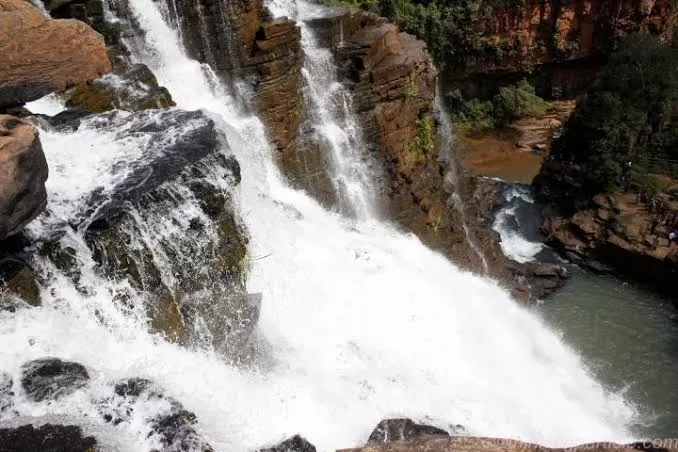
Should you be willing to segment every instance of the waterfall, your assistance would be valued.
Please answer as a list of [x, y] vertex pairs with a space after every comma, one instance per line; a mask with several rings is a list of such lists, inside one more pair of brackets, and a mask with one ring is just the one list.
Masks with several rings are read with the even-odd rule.
[[[599, 385], [576, 353], [535, 316], [515, 302], [493, 282], [462, 271], [414, 237], [372, 218], [352, 218], [324, 209], [305, 193], [290, 188], [277, 169], [260, 120], [239, 110], [237, 101], [216, 83], [209, 69], [185, 57], [177, 32], [165, 22], [154, 0], [130, 0], [130, 7], [144, 33], [145, 47], [154, 51], [135, 56], [151, 67], [182, 110], [205, 109], [225, 137], [224, 153], [231, 149], [241, 166], [242, 180], [233, 195], [250, 235], [249, 251], [254, 261], [247, 282], [247, 291], [262, 293], [261, 313], [256, 330], [256, 356], [246, 365], [229, 364], [214, 349], [179, 346], [149, 332], [145, 311], [135, 303], [124, 310], [114, 299], [126, 283], [105, 280], [94, 271], [89, 249], [79, 230], [65, 238], [78, 251], [81, 289], [45, 260], [42, 274], [49, 276], [42, 307], [0, 313], [0, 367], [18, 379], [22, 362], [51, 355], [81, 363], [91, 371], [91, 385], [48, 405], [30, 402], [19, 393], [14, 408], [19, 419], [54, 417], [71, 420], [120, 450], [141, 451], [154, 448], [143, 421], [158, 407], [148, 406], [134, 413], [134, 421], [114, 427], [101, 419], [99, 407], [106, 402], [104, 389], [120, 379], [139, 376], [151, 379], [198, 417], [197, 431], [218, 451], [250, 451], [300, 432], [322, 451], [363, 444], [378, 421], [386, 417], [407, 416], [446, 428], [455, 423], [464, 425], [468, 434], [517, 438], [555, 446], [594, 441], [628, 439], [635, 412], [622, 396]], [[86, 174], [88, 181], [101, 176], [78, 156], [92, 147], [110, 144], [94, 127], [78, 135], [43, 133], [43, 147], [57, 176], [50, 183], [50, 207], [66, 206], [78, 199], [54, 197], [59, 193], [70, 194], [70, 184]], [[153, 238], [166, 233], [171, 240], [180, 240], [194, 199], [187, 195], [180, 209], [167, 216], [138, 213], [138, 235]], [[133, 153], [137, 144], [131, 142], [105, 148], [107, 159]], [[200, 253], [190, 249], [182, 257], [193, 258], [183, 266], [201, 268]], [[69, 165], [69, 155], [78, 165]]]
[[457, 168], [458, 167], [456, 157], [454, 154], [454, 138], [452, 122], [447, 111], [445, 111], [442, 99], [438, 90], [436, 97], [436, 107], [440, 124], [438, 129], [438, 133], [441, 138], [441, 148], [444, 156], [449, 162], [447, 166], [448, 171], [445, 176], [447, 184], [453, 187], [450, 201], [459, 214], [466, 241], [470, 250], [476, 255], [481, 262], [486, 274], [489, 268], [483, 252], [472, 238], [468, 228], [463, 200], [459, 194], [459, 189], [458, 185], [459, 179]]
[[302, 29], [302, 46], [305, 55], [303, 73], [308, 112], [307, 116], [314, 134], [313, 140], [317, 141], [331, 157], [331, 178], [338, 197], [342, 213], [364, 219], [372, 217], [376, 214], [373, 182], [375, 174], [375, 162], [371, 161], [362, 138], [358, 122], [352, 111], [351, 96], [345, 86], [337, 80], [337, 70], [332, 52], [329, 48], [322, 47], [307, 21], [321, 17], [326, 13], [326, 9], [316, 5], [305, 3], [302, 8], [297, 8], [296, 4], [271, 2], [270, 9], [275, 16], [285, 16], [295, 19]]

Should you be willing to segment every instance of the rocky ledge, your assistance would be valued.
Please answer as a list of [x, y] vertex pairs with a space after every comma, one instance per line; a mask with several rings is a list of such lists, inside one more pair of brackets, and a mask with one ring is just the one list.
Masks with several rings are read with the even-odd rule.
[[569, 451], [588, 452], [636, 452], [640, 451], [653, 452], [673, 452], [678, 451], [678, 439], [668, 439], [634, 443], [625, 445], [608, 442], [593, 443], [564, 448], [549, 448], [534, 444], [508, 439], [471, 437], [429, 438], [425, 437], [408, 442], [395, 442], [365, 446], [361, 448], [345, 449], [339, 452], [517, 452], [521, 451], [542, 452], [565, 452]]
[[543, 206], [541, 227], [546, 242], [572, 261], [583, 265], [596, 272], [617, 271], [635, 280], [647, 283], [666, 293], [675, 294], [678, 289], [678, 247], [668, 239], [671, 230], [670, 214], [662, 211], [678, 211], [678, 205], [669, 199], [662, 200], [663, 209], [638, 195], [629, 193], [601, 194], [588, 198], [582, 198], [580, 169], [578, 165], [552, 160], [546, 162], [534, 182], [538, 202]]

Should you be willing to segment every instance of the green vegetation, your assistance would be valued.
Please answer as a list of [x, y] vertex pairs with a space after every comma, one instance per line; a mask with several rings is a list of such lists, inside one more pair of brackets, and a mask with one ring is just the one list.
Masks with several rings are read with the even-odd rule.
[[523, 0], [460, 0], [452, 2], [444, 0], [316, 0], [321, 3], [356, 8], [380, 14], [398, 25], [401, 29], [426, 41], [429, 49], [439, 68], [464, 68], [470, 54], [482, 58], [501, 57], [516, 51], [516, 44], [508, 41], [488, 42], [483, 38], [483, 34], [477, 25], [482, 21], [490, 18], [494, 7], [520, 9]]
[[678, 122], [676, 118], [678, 99], [678, 50], [662, 43], [656, 37], [632, 35], [618, 41], [608, 63], [601, 73], [598, 83], [591, 88], [567, 122], [563, 136], [554, 143], [553, 156], [557, 159], [576, 163], [582, 166], [584, 188], [589, 192], [609, 191], [618, 186], [622, 173], [621, 163], [628, 160], [634, 161], [631, 182], [637, 189], [656, 193], [660, 188], [653, 177], [648, 176], [650, 172], [678, 176]]
[[526, 80], [522, 80], [518, 83], [501, 88], [491, 101], [482, 101], [475, 99], [465, 102], [458, 90], [449, 97], [451, 106], [451, 115], [458, 131], [467, 133], [472, 131], [504, 126], [512, 121], [522, 118], [538, 116], [544, 114], [550, 106], [548, 102], [536, 95], [534, 87]]
[[417, 135], [404, 146], [402, 159], [403, 167], [410, 169], [420, 162], [425, 160], [426, 156], [435, 150], [435, 132], [433, 119], [427, 115], [417, 120]]

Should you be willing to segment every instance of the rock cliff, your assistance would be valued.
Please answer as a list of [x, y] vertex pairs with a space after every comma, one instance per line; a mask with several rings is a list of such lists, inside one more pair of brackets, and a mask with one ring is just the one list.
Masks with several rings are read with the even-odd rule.
[[[546, 242], [574, 262], [582, 264], [597, 272], [617, 271], [635, 280], [643, 282], [672, 295], [678, 290], [678, 248], [668, 239], [672, 228], [668, 224], [668, 215], [662, 213], [636, 194], [599, 194], [590, 198], [580, 198], [581, 178], [578, 165], [552, 160], [546, 162], [534, 182], [538, 202], [542, 205], [542, 230]], [[674, 203], [668, 201], [674, 209]]]
[[493, 94], [497, 87], [514, 81], [534, 70], [533, 77], [540, 94], [548, 95], [580, 91], [595, 78], [615, 36], [636, 32], [652, 33], [672, 42], [678, 14], [670, 0], [622, 0], [613, 2], [600, 0], [548, 1], [524, 0], [516, 2], [507, 2], [491, 7], [490, 13], [486, 18], [468, 26], [466, 32], [471, 48], [461, 50], [454, 62], [443, 74], [446, 87], [460, 87], [467, 97], [485, 97]]

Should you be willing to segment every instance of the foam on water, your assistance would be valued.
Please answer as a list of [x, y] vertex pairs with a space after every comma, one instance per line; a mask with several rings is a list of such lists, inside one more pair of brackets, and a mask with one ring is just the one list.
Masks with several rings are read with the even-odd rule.
[[[64, 101], [55, 94], [50, 94], [39, 99], [28, 103], [24, 106], [34, 114], [43, 114], [51, 116], [55, 115], [65, 110], [65, 106]], [[35, 2], [41, 4], [41, 2]]]
[[[74, 232], [67, 238], [83, 257], [81, 285], [91, 289], [83, 292], [44, 260], [42, 273], [50, 275], [49, 288], [43, 292], [43, 307], [0, 313], [0, 367], [18, 378], [20, 365], [33, 357], [56, 356], [86, 364], [94, 382], [89, 387], [48, 405], [27, 402], [19, 388], [17, 410], [22, 417], [56, 414], [81, 419], [89, 431], [103, 424], [96, 407], [115, 381], [129, 377], [149, 377], [197, 415], [199, 432], [218, 450], [251, 450], [300, 432], [323, 451], [363, 444], [378, 421], [389, 416], [408, 416], [439, 425], [463, 424], [471, 434], [509, 437], [560, 445], [599, 440], [625, 440], [635, 412], [621, 397], [607, 391], [593, 379], [578, 356], [533, 315], [520, 307], [492, 282], [459, 270], [442, 256], [427, 249], [419, 240], [376, 221], [353, 221], [325, 210], [303, 192], [290, 189], [279, 175], [259, 119], [240, 115], [224, 91], [216, 92], [208, 71], [182, 54], [174, 31], [166, 25], [153, 0], [131, 0], [130, 6], [155, 53], [138, 57], [150, 66], [182, 109], [210, 109], [242, 166], [243, 181], [238, 189], [239, 207], [251, 235], [250, 252], [255, 258], [247, 289], [263, 293], [262, 310], [257, 332], [259, 359], [251, 368], [231, 367], [211, 351], [185, 349], [149, 333], [144, 311], [138, 304], [124, 309], [112, 300], [124, 284], [99, 278], [81, 236]], [[145, 407], [130, 424], [121, 424], [120, 435], [132, 439], [118, 446], [120, 450], [148, 450], [151, 445], [144, 420], [153, 414], [153, 407]], [[43, 145], [52, 166], [69, 161], [73, 140], [45, 133]], [[79, 162], [70, 178], [58, 175], [52, 180], [50, 205], [61, 202], [56, 193], [70, 193], [69, 183], [80, 177]], [[85, 133], [76, 137], [85, 149], [107, 139]], [[119, 143], [109, 150], [119, 156], [135, 151], [132, 143]]]
[[528, 189], [517, 186], [513, 186], [505, 191], [504, 197], [505, 205], [497, 213], [493, 225], [493, 229], [500, 234], [500, 245], [504, 255], [513, 260], [520, 263], [524, 263], [534, 261], [535, 257], [544, 247], [544, 243], [530, 241], [522, 234], [519, 221], [517, 217], [518, 203], [520, 201], [530, 204], [534, 202]]

